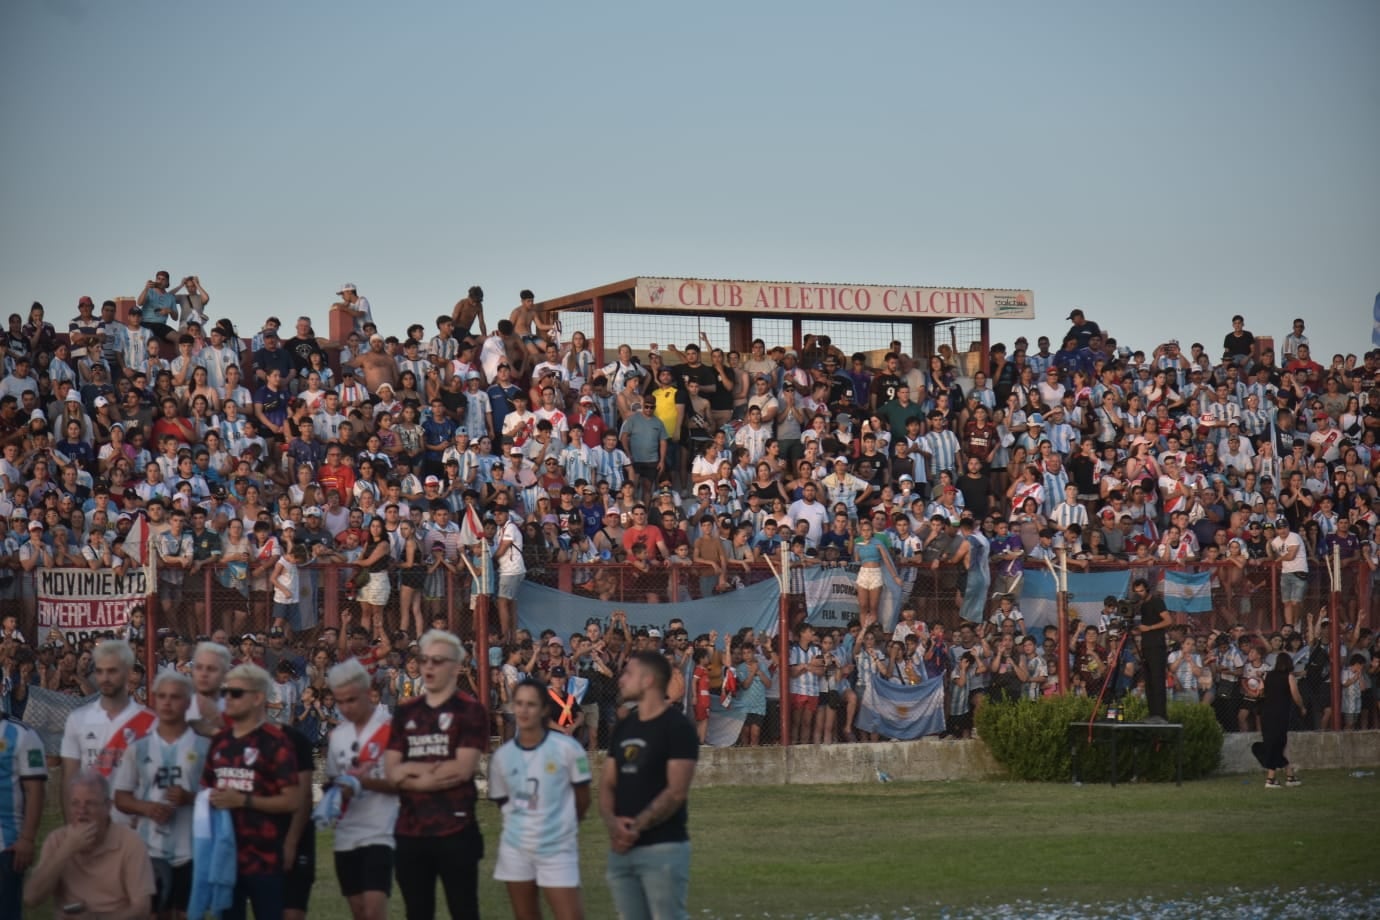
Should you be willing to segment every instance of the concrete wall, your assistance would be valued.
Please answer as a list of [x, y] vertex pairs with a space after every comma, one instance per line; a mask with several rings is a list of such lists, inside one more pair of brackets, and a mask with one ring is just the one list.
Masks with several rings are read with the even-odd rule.
[[[878, 768], [898, 781], [980, 780], [1004, 777], [1005, 773], [982, 741], [924, 740], [913, 742], [812, 746], [784, 748], [702, 748], [695, 781], [697, 785], [768, 785], [876, 782]], [[1380, 768], [1380, 731], [1332, 733], [1296, 733], [1291, 735], [1287, 756], [1302, 770]], [[1260, 736], [1233, 734], [1225, 736], [1220, 774], [1254, 773], [1261, 769], [1250, 752], [1250, 746]]]
[[[1380, 763], [1380, 731], [1354, 731], [1350, 732], [1299, 732], [1290, 734], [1285, 756], [1301, 771], [1338, 768], [1352, 769], [1361, 768], [1374, 770]], [[1261, 738], [1258, 734], [1244, 734], [1230, 733], [1224, 739], [1221, 765], [1218, 772], [1230, 774], [1260, 772], [1262, 768], [1251, 753], [1251, 744]]]
[[879, 769], [898, 781], [936, 781], [1001, 777], [1003, 771], [982, 741], [923, 740], [913, 742], [760, 748], [702, 748], [696, 772], [696, 784], [717, 785], [766, 785], [876, 782]]

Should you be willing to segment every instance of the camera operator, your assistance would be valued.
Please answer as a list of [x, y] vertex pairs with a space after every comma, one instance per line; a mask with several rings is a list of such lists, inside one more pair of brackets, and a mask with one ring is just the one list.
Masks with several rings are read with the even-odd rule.
[[1161, 724], [1166, 722], [1167, 703], [1166, 684], [1167, 651], [1165, 632], [1173, 623], [1162, 599], [1154, 595], [1147, 580], [1139, 577], [1133, 584], [1134, 605], [1139, 608], [1140, 622], [1134, 629], [1141, 638], [1141, 655], [1144, 668], [1146, 686], [1145, 690], [1149, 713], [1146, 722]]

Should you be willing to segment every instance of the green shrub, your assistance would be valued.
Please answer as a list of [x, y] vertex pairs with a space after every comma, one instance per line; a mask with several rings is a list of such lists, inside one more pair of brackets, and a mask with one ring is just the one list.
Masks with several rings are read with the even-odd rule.
[[[1086, 697], [1058, 696], [1033, 700], [987, 703], [977, 712], [976, 725], [979, 736], [1013, 778], [1030, 781], [1067, 782], [1072, 775], [1068, 725], [1075, 722], [1087, 723], [1094, 712], [1095, 700]], [[1183, 775], [1186, 780], [1207, 776], [1219, 766], [1223, 741], [1222, 731], [1209, 705], [1171, 703], [1168, 708], [1168, 721], [1184, 725]], [[1172, 781], [1174, 774], [1174, 742], [1159, 738], [1147, 747], [1140, 745], [1136, 751], [1138, 778], [1148, 781]], [[1081, 746], [1080, 770], [1083, 781], [1096, 782], [1109, 779], [1110, 747], [1104, 743], [1089, 745], [1086, 731], [1075, 738]], [[1141, 721], [1148, 714], [1144, 699], [1130, 696], [1123, 701], [1127, 721]], [[1130, 778], [1133, 751], [1131, 743], [1118, 743], [1118, 778]]]

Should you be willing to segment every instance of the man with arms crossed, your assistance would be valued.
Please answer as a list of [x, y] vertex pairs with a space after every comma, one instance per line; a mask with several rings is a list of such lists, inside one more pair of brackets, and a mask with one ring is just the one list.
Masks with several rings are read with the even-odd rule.
[[348, 659], [332, 667], [326, 676], [342, 721], [330, 734], [325, 771], [329, 781], [342, 787], [343, 810], [334, 832], [335, 866], [341, 889], [349, 904], [353, 920], [386, 920], [392, 884], [394, 858], [394, 829], [400, 809], [394, 785], [384, 776], [384, 756], [391, 730], [391, 717], [385, 707], [375, 706], [370, 697], [370, 675], [357, 659]]
[[139, 820], [135, 826], [152, 859], [156, 889], [152, 912], [161, 920], [180, 920], [186, 916], [192, 881], [192, 807], [210, 741], [196, 734], [187, 724], [186, 715], [193, 693], [191, 679], [175, 671], [160, 671], [153, 684], [153, 702], [158, 721], [155, 729], [132, 745], [116, 771], [113, 785], [116, 809]]
[[[93, 770], [107, 779], [112, 777], [129, 745], [147, 734], [157, 721], [153, 712], [130, 699], [129, 677], [134, 665], [134, 653], [128, 643], [122, 640], [105, 640], [96, 645], [92, 655], [94, 669], [92, 676], [101, 698], [74, 710], [68, 715], [61, 747], [64, 785], [84, 770]], [[115, 811], [111, 816], [118, 822], [130, 826], [133, 822], [129, 816]]]
[[671, 675], [668, 660], [654, 652], [642, 651], [631, 655], [619, 680], [620, 701], [638, 704], [635, 711], [624, 717], [615, 727], [601, 773], [600, 813], [610, 835], [610, 854], [606, 876], [618, 915], [625, 920], [681, 920], [688, 917], [690, 849], [687, 827], [687, 802], [699, 749], [698, 737], [692, 722], [669, 705], [666, 694]]
[[541, 920], [538, 889], [543, 890], [556, 920], [583, 920], [580, 888], [578, 826], [589, 806], [591, 776], [588, 759], [581, 745], [570, 736], [546, 728], [546, 689], [539, 681], [528, 679], [519, 683], [513, 692], [511, 703], [517, 730], [515, 737], [496, 750], [489, 765], [489, 795], [502, 809], [503, 827], [494, 879], [505, 882], [516, 920]]
[[245, 920], [247, 901], [252, 903], [256, 920], [281, 920], [283, 915], [286, 868], [281, 847], [293, 814], [302, 803], [294, 744], [281, 728], [266, 721], [266, 705], [273, 683], [267, 672], [254, 664], [239, 665], [227, 673], [223, 693], [226, 699], [225, 715], [230, 724], [212, 738], [201, 780], [202, 787], [211, 788], [210, 805], [214, 808], [231, 810], [237, 850], [237, 879], [231, 907], [223, 913], [222, 920]]
[[384, 760], [386, 776], [398, 791], [400, 807], [396, 830], [397, 880], [408, 920], [435, 920], [436, 882], [440, 878], [452, 918], [478, 917], [478, 866], [483, 854], [483, 839], [475, 819], [477, 792], [473, 777], [481, 755], [489, 745], [487, 709], [473, 697], [457, 690], [458, 675], [468, 656], [458, 638], [449, 632], [431, 629], [419, 641], [423, 694], [396, 707]]

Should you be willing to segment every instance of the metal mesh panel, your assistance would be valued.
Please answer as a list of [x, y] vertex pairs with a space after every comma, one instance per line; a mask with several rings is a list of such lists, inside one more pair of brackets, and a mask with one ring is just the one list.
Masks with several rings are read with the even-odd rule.
[[[605, 310], [604, 317], [606, 359], [611, 360], [619, 344], [628, 344], [636, 354], [644, 354], [653, 341], [663, 348], [669, 344], [681, 349], [691, 343], [700, 344], [701, 331], [707, 335], [714, 346], [727, 350], [729, 345], [729, 324], [726, 318], [719, 316], [694, 316], [635, 313], [617, 313]], [[568, 341], [575, 331], [582, 331], [588, 339], [593, 340], [594, 325], [593, 314], [589, 311], [563, 311], [561, 315], [562, 341]]]
[[768, 350], [774, 347], [779, 346], [789, 349], [793, 347], [792, 334], [792, 321], [785, 319], [755, 317], [752, 321], [752, 338], [761, 338]]
[[802, 335], [825, 335], [829, 337], [833, 345], [847, 354], [885, 351], [892, 340], [900, 340], [904, 351], [910, 351], [913, 334], [913, 325], [907, 322], [883, 322], [824, 320], [806, 319], [802, 324]]

